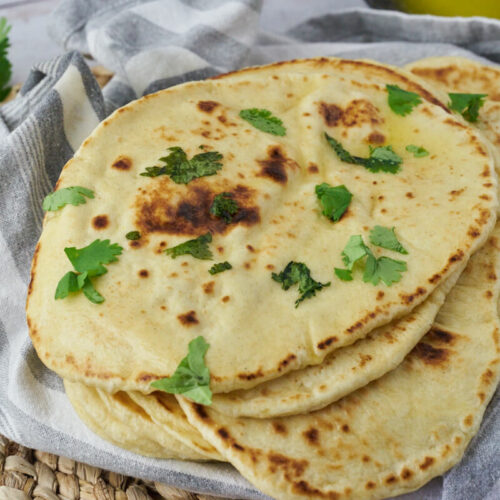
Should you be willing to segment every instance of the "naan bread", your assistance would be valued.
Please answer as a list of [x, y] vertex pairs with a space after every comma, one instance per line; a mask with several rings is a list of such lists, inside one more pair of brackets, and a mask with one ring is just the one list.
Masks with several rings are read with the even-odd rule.
[[[494, 223], [497, 204], [496, 183], [492, 160], [481, 137], [408, 75], [368, 62], [336, 60], [332, 74], [259, 75], [258, 69], [243, 78], [191, 83], [148, 96], [117, 111], [97, 128], [61, 173], [58, 188], [80, 184], [95, 191], [95, 200], [48, 214], [33, 263], [27, 310], [32, 341], [43, 362], [66, 379], [100, 387], [108, 391], [125, 390], [150, 391], [150, 381], [171, 375], [187, 351], [188, 342], [201, 334], [211, 346], [206, 357], [214, 393], [251, 387], [295, 369], [320, 363], [328, 353], [365, 337], [372, 330], [410, 312], [457, 269], [484, 242]], [[346, 284], [333, 276], [333, 268], [342, 266], [340, 255], [350, 236], [361, 233], [367, 243], [369, 230], [377, 224], [393, 228], [408, 251], [408, 271], [392, 287], [367, 285], [358, 277]], [[109, 238], [126, 249], [95, 285], [107, 301], [97, 307], [80, 294], [56, 302], [53, 296], [58, 281], [71, 267], [62, 250], [67, 246], [83, 247], [97, 238]], [[148, 178], [138, 176], [171, 146], [181, 146], [190, 157], [199, 152], [200, 143], [223, 154], [223, 167], [215, 176], [199, 178], [186, 185], [174, 184], [168, 177]], [[325, 131], [340, 140], [351, 153], [367, 157], [369, 142], [386, 141], [404, 160], [399, 174], [374, 173], [340, 161], [323, 138]], [[333, 283], [295, 309], [296, 290], [284, 291], [271, 278], [271, 271], [280, 272], [290, 260], [307, 263], [315, 280]], [[161, 251], [208, 231], [212, 231], [215, 259], [229, 261], [234, 269], [213, 277], [207, 273], [211, 263], [189, 257], [172, 260]], [[345, 184], [354, 196], [346, 216], [335, 225], [321, 215], [313, 188], [319, 183]], [[237, 116], [241, 108], [267, 108], [282, 120], [288, 134], [280, 138], [257, 130]], [[389, 82], [420, 93], [425, 100], [406, 117], [397, 116], [388, 107], [385, 86]], [[207, 213], [214, 194], [231, 191], [244, 209], [240, 222], [227, 226]], [[421, 144], [432, 153], [428, 158], [415, 158], [404, 150], [407, 144]], [[125, 239], [125, 234], [134, 228], [144, 234], [136, 247]], [[398, 256], [391, 252], [373, 248], [377, 255]], [[341, 119], [335, 122], [337, 108], [341, 110]]]
[[478, 430], [485, 408], [493, 394], [499, 378], [500, 352], [500, 327], [498, 316], [500, 261], [500, 226], [497, 226], [487, 245], [473, 256], [457, 284], [448, 296], [431, 330], [397, 369], [324, 409], [310, 414], [276, 419], [232, 418], [182, 398], [178, 398], [190, 421], [242, 474], [261, 490], [277, 499], [371, 499], [397, 495], [419, 488], [433, 477], [443, 473], [459, 461], [470, 439]]
[[64, 380], [64, 384], [66, 393], [75, 410], [84, 423], [94, 432], [104, 439], [120, 447], [139, 454], [151, 457], [201, 461], [212, 460], [223, 460], [220, 455], [187, 421], [174, 396], [163, 394], [157, 398], [152, 395], [148, 406], [160, 405], [160, 421], [154, 419], [146, 409], [135, 402], [132, 395], [121, 391], [111, 395], [99, 389]]

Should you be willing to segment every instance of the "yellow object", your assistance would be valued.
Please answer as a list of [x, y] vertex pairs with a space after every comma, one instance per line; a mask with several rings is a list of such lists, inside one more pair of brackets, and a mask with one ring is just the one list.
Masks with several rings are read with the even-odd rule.
[[432, 14], [442, 16], [483, 16], [487, 17], [500, 18], [500, 2], [497, 0], [480, 0], [472, 2], [469, 0], [397, 0], [395, 3], [403, 10], [410, 13], [421, 14]]

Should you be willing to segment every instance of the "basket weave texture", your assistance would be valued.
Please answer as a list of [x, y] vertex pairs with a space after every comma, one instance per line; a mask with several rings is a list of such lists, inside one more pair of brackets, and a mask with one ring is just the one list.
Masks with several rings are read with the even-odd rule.
[[146, 481], [107, 471], [60, 456], [27, 448], [9, 440], [0, 434], [0, 500], [164, 500], [222, 500], [211, 496], [191, 493], [161, 483]]

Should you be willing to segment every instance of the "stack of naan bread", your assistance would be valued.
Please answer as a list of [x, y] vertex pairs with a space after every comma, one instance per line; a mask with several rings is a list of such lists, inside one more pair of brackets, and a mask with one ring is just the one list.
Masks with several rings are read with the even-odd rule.
[[[99, 435], [121, 447], [153, 457], [229, 461], [260, 490], [277, 499], [339, 499], [384, 498], [413, 490], [457, 464], [478, 427], [499, 378], [500, 342], [498, 311], [500, 263], [500, 227], [495, 225], [498, 205], [495, 162], [500, 146], [500, 70], [455, 57], [420, 60], [403, 70], [373, 62], [323, 58], [251, 68], [206, 81], [189, 83], [150, 95], [121, 108], [99, 125], [63, 170], [56, 189], [80, 185], [92, 190], [95, 198], [48, 213], [33, 262], [27, 309], [31, 338], [42, 361], [64, 378], [67, 394], [82, 420]], [[376, 255], [403, 259], [407, 269], [392, 284], [364, 282], [356, 268], [349, 282], [338, 278], [333, 269], [345, 267], [341, 256], [351, 235], [362, 235], [366, 244], [374, 226], [393, 228], [407, 255], [372, 246]], [[96, 305], [79, 292], [58, 301], [53, 296], [59, 280], [70, 268], [63, 249], [67, 247], [84, 247], [97, 238], [119, 243], [124, 251], [98, 280], [98, 289], [106, 301]], [[204, 361], [210, 372], [211, 404], [200, 404], [187, 397], [156, 390], [150, 383], [172, 376], [188, 351], [188, 344], [200, 335], [209, 345]], [[223, 157], [218, 173], [180, 185], [166, 176], [140, 176], [171, 147], [182, 147], [189, 157], [204, 151], [218, 151]], [[403, 159], [398, 173], [375, 171], [342, 160], [326, 139], [325, 132], [352, 154], [366, 158], [371, 148], [388, 145]], [[286, 291], [273, 277], [292, 261], [306, 263], [313, 278], [326, 285], [295, 307], [296, 287]], [[323, 216], [314, 187], [323, 183], [346, 186], [353, 198], [339, 221]], [[474, 124], [449, 108], [448, 92], [488, 94]], [[212, 235], [213, 262], [185, 255], [173, 259], [163, 251], [207, 233]], [[240, 117], [241, 109], [266, 109], [280, 119], [286, 134], [265, 133]], [[207, 212], [216, 193], [227, 193], [239, 203], [239, 215], [229, 225]], [[404, 115], [395, 113], [388, 104], [387, 84], [420, 95], [421, 102]], [[212, 275], [207, 271], [215, 261], [228, 261], [233, 269]], [[405, 149], [408, 144], [421, 146], [430, 154], [418, 157]], [[132, 229], [141, 237], [129, 242], [125, 236]]]

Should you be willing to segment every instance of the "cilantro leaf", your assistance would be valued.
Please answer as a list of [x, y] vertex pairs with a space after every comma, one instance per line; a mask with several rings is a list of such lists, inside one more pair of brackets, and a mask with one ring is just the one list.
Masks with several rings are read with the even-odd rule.
[[400, 166], [402, 162], [402, 158], [393, 151], [392, 145], [375, 147], [369, 146], [370, 153], [368, 158], [364, 158], [352, 155], [346, 150], [343, 147], [337, 140], [325, 133], [325, 136], [328, 143], [336, 153], [340, 160], [348, 163], [360, 165], [375, 173], [381, 171], [395, 174], [400, 170]]
[[300, 296], [295, 303], [296, 309], [302, 301], [316, 295], [316, 291], [320, 291], [322, 288], [330, 286], [330, 282], [326, 283], [320, 283], [311, 278], [309, 268], [303, 263], [291, 261], [287, 265], [279, 274], [272, 273], [272, 279], [282, 284], [282, 289], [287, 290], [292, 286], [298, 283]]
[[3, 101], [9, 94], [11, 90], [11, 87], [7, 86], [12, 75], [12, 66], [7, 57], [7, 52], [10, 45], [8, 35], [10, 31], [11, 27], [8, 23], [6, 18], [2, 17], [0, 20], [0, 101]]
[[369, 145], [370, 151], [370, 155], [368, 159], [364, 159], [364, 166], [372, 172], [377, 172], [382, 171], [390, 173], [397, 173], [400, 169], [400, 165], [402, 162], [402, 158], [393, 151], [392, 146], [388, 145], [388, 146], [373, 147]]
[[174, 259], [179, 256], [189, 254], [198, 259], [207, 260], [211, 259], [213, 255], [207, 244], [212, 241], [212, 237], [211, 233], [207, 233], [195, 239], [189, 240], [176, 246], [166, 249], [165, 253]]
[[137, 240], [141, 238], [141, 235], [139, 231], [131, 231], [126, 234], [126, 238], [129, 240]]
[[352, 235], [349, 240], [341, 254], [344, 265], [347, 267], [347, 270], [351, 271], [356, 263], [357, 262], [364, 257], [371, 254], [370, 250], [364, 243], [362, 236], [358, 235]]
[[110, 244], [110, 240], [103, 240], [97, 239], [86, 247], [78, 249], [74, 247], [65, 248], [64, 250], [68, 258], [77, 272], [82, 273], [87, 272], [89, 277], [99, 276], [104, 274], [108, 271], [103, 265], [111, 263], [118, 260], [116, 256], [122, 253], [123, 248], [117, 244]]
[[397, 260], [383, 256], [377, 259], [371, 254], [367, 257], [363, 279], [364, 282], [370, 282], [374, 285], [376, 285], [382, 280], [387, 286], [391, 286], [395, 282], [399, 282], [401, 279], [401, 273], [407, 270], [407, 266], [406, 262]]
[[395, 234], [395, 228], [393, 227], [392, 229], [385, 227], [377, 225], [370, 232], [370, 242], [375, 245], [384, 248], [398, 252], [402, 254], [408, 254], [408, 252], [398, 240]]
[[56, 211], [68, 204], [76, 206], [86, 203], [86, 197], [92, 199], [94, 198], [94, 193], [92, 190], [79, 186], [71, 186], [73, 187], [61, 188], [51, 193], [46, 196], [43, 201], [42, 208], [46, 211]]
[[393, 112], [401, 116], [405, 116], [411, 112], [413, 108], [422, 102], [422, 100], [419, 94], [401, 89], [399, 86], [387, 84], [386, 88], [388, 92], [388, 102], [389, 106]]
[[352, 281], [353, 279], [352, 275], [352, 271], [348, 270], [349, 269], [334, 268], [335, 273], [338, 278], [344, 281]]
[[414, 157], [418, 158], [427, 156], [430, 154], [429, 153], [426, 149], [421, 146], [411, 145], [407, 145], [405, 149], [409, 152], [413, 153]]
[[217, 217], [223, 218], [228, 225], [232, 221], [232, 217], [238, 212], [239, 208], [237, 202], [232, 199], [232, 193], [223, 192], [223, 193], [216, 195], [210, 208], [210, 213]]
[[65, 298], [71, 293], [81, 290], [83, 284], [81, 285], [79, 284], [77, 279], [79, 275], [72, 271], [70, 271], [62, 277], [58, 283], [55, 294], [55, 299], [60, 299]]
[[168, 175], [176, 184], [186, 184], [196, 178], [214, 175], [223, 167], [220, 161], [224, 156], [216, 151], [200, 153], [194, 156], [189, 161], [186, 154], [182, 148], [176, 146], [168, 148], [170, 154], [158, 160], [166, 165], [160, 166], [147, 167], [145, 172], [141, 173], [140, 176], [155, 177], [162, 175]]
[[223, 262], [214, 264], [209, 270], [209, 273], [212, 275], [232, 269], [232, 265], [229, 262], [225, 261]]
[[339, 221], [347, 209], [352, 199], [352, 193], [343, 185], [333, 187], [326, 183], [315, 186], [315, 191], [322, 209], [322, 214], [324, 215], [334, 222]]
[[479, 110], [483, 105], [487, 94], [458, 93], [448, 93], [451, 101], [448, 105], [450, 109], [459, 113], [469, 122], [477, 122]]
[[260, 130], [267, 133], [278, 136], [286, 136], [286, 128], [282, 124], [282, 120], [272, 115], [271, 111], [264, 109], [251, 108], [251, 109], [240, 110], [239, 116], [251, 124], [251, 125]]
[[84, 295], [92, 302], [96, 304], [100, 304], [100, 303], [104, 302], [104, 298], [95, 288], [89, 277], [87, 276], [84, 281], [82, 288]]
[[212, 393], [209, 386], [210, 382], [210, 375], [208, 367], [205, 364], [204, 358], [209, 346], [203, 337], [199, 336], [189, 343], [187, 356], [182, 359], [175, 372], [171, 377], [166, 377], [151, 383], [153, 388], [172, 394], [182, 394], [186, 397], [200, 404], [209, 405], [212, 403]]

